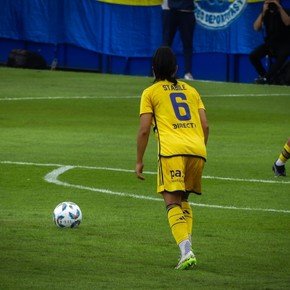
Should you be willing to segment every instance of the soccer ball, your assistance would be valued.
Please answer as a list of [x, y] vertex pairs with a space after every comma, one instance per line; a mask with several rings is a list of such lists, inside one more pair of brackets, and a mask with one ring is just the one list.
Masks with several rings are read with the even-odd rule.
[[57, 226], [61, 228], [73, 228], [78, 227], [82, 220], [82, 214], [81, 210], [78, 205], [72, 202], [68, 201], [60, 203], [56, 206], [53, 212], [53, 220], [56, 225]]

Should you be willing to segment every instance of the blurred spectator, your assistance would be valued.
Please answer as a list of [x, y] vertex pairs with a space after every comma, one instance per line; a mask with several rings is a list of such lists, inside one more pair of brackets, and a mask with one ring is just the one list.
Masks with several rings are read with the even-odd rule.
[[194, 0], [164, 0], [162, 5], [163, 11], [163, 45], [166, 46], [172, 46], [172, 45], [176, 32], [179, 31], [183, 47], [184, 60], [185, 72], [184, 79], [189, 80], [193, 80], [192, 73], [192, 64], [193, 42], [193, 34], [195, 25], [194, 4]]
[[[264, 34], [264, 43], [255, 48], [250, 55], [250, 60], [259, 75], [259, 79], [256, 79], [256, 83], [265, 84], [271, 84], [275, 83], [275, 78], [280, 70], [286, 62], [288, 57], [290, 54], [290, 12], [285, 10], [281, 5], [279, 0], [265, 0], [263, 6], [262, 11], [255, 21], [254, 24], [254, 30], [259, 31], [263, 28]], [[271, 60], [267, 71], [260, 61], [267, 56], [271, 59], [270, 60], [274, 59], [273, 64]]]

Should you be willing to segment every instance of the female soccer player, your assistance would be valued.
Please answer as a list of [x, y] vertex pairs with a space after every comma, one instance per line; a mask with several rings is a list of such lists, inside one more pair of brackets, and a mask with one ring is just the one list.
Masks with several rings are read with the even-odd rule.
[[199, 94], [195, 89], [184, 82], [177, 81], [176, 76], [177, 69], [176, 58], [172, 51], [169, 47], [159, 47], [155, 53], [153, 60], [153, 71], [155, 78], [153, 85], [144, 90], [141, 98], [140, 109], [140, 125], [137, 137], [137, 156], [135, 172], [139, 179], [144, 180], [143, 171], [143, 158], [148, 142], [151, 124], [158, 139], [158, 163], [157, 192], [163, 196], [167, 211], [167, 216], [173, 236], [180, 249], [181, 257], [175, 269], [187, 269], [196, 265], [196, 258], [192, 251], [191, 239], [193, 219], [192, 209], [188, 201], [189, 193], [201, 194], [201, 185], [202, 173], [206, 156], [206, 147], [209, 131], [204, 105]]

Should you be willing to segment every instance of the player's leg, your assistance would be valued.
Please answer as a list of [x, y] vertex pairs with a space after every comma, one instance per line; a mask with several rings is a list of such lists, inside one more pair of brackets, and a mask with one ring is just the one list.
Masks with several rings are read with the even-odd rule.
[[181, 255], [180, 261], [176, 267], [176, 269], [187, 269], [196, 264], [196, 259], [192, 251], [191, 246], [191, 242], [189, 238], [188, 231], [188, 225], [182, 209], [181, 207], [182, 199], [183, 192], [178, 192], [170, 193], [165, 190], [162, 194], [166, 205], [168, 221], [171, 229], [172, 234], [176, 242], [179, 247]]
[[189, 195], [191, 192], [200, 195], [201, 193], [201, 186], [202, 174], [204, 166], [204, 159], [200, 158], [192, 157], [184, 157], [186, 166], [185, 167], [185, 179], [184, 179], [186, 191], [183, 193], [182, 198], [182, 208], [188, 227], [188, 234], [190, 238], [190, 239], [192, 243], [192, 229], [194, 222], [193, 210], [188, 201]]
[[178, 246], [182, 241], [189, 239], [188, 238], [188, 234], [187, 225], [183, 212], [181, 208], [181, 197], [182, 193], [180, 192], [171, 193], [164, 191], [162, 194], [166, 206], [167, 214], [168, 219], [172, 234]]
[[181, 254], [181, 258], [178, 264], [177, 269], [185, 269], [196, 263], [195, 258], [191, 250], [191, 244], [190, 240], [188, 236], [188, 226], [181, 207], [182, 203], [182, 197], [185, 189], [184, 184], [184, 157], [161, 158], [159, 160], [158, 177], [157, 181], [158, 185], [157, 191], [162, 194], [166, 206], [167, 212], [167, 216], [168, 220], [171, 230], [173, 236], [176, 242], [180, 249]]
[[192, 208], [191, 207], [188, 201], [189, 193], [183, 193], [181, 203], [181, 207], [186, 221], [187, 225], [188, 236], [190, 241], [192, 240], [192, 230], [194, 221]]
[[290, 157], [290, 137], [287, 142], [285, 144], [281, 153], [278, 158], [274, 163], [272, 168], [276, 176], [286, 176], [286, 172], [285, 165], [288, 160]]

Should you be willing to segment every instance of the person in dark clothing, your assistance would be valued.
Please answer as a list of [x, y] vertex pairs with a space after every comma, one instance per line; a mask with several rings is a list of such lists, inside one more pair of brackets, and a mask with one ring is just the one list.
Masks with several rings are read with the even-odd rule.
[[164, 1], [162, 6], [163, 10], [163, 45], [166, 46], [172, 46], [172, 45], [176, 32], [179, 31], [183, 47], [184, 60], [185, 72], [184, 79], [189, 80], [193, 80], [192, 73], [191, 75], [192, 67], [193, 39], [194, 28], [196, 22], [194, 12], [194, 0], [167, 0], [169, 1]]
[[[263, 27], [265, 32], [264, 43], [255, 48], [249, 55], [250, 60], [259, 75], [259, 79], [256, 79], [256, 83], [265, 84], [275, 84], [275, 78], [285, 63], [290, 55], [290, 12], [285, 10], [281, 5], [279, 0], [265, 0], [262, 11], [255, 21], [254, 24], [254, 29], [259, 32]], [[267, 56], [274, 59], [274, 62], [270, 65], [267, 71], [262, 64], [262, 59]]]

